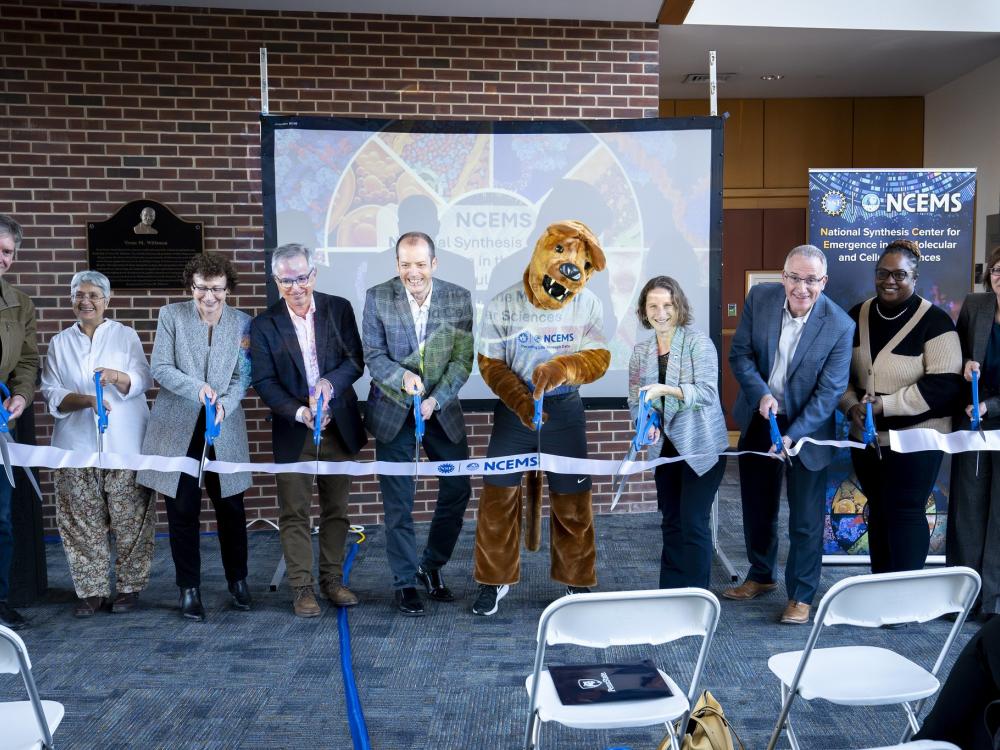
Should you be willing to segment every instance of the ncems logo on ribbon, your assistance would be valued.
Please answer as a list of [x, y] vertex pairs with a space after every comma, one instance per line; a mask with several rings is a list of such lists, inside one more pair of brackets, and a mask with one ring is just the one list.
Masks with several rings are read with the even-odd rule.
[[438, 466], [437, 469], [438, 473], [444, 474], [448, 474], [453, 473], [456, 469], [455, 465], [451, 463], [445, 463]]

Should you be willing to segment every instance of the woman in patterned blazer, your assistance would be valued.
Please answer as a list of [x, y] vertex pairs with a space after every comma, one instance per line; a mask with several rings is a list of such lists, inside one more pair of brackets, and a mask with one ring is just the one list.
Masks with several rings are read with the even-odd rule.
[[728, 438], [718, 392], [718, 353], [710, 338], [690, 326], [692, 319], [687, 298], [677, 281], [668, 276], [657, 276], [646, 283], [639, 296], [637, 312], [640, 325], [655, 332], [654, 337], [636, 344], [630, 361], [628, 402], [634, 417], [637, 412], [641, 392], [645, 391], [661, 417], [662, 430], [650, 428], [651, 455], [662, 457], [679, 457], [684, 459], [656, 467], [655, 478], [663, 541], [659, 583], [660, 588], [689, 587], [709, 588], [712, 553], [710, 524], [711, 507], [724, 472], [725, 458], [717, 455], [728, 448]]
[[[249, 346], [250, 316], [226, 304], [227, 295], [236, 288], [237, 275], [228, 259], [215, 253], [195, 255], [184, 268], [184, 283], [193, 299], [160, 308], [151, 361], [152, 374], [160, 386], [144, 437], [143, 453], [148, 455], [202, 457], [206, 427], [205, 399], [214, 404], [220, 432], [207, 454], [207, 458], [240, 463], [249, 461], [246, 424], [241, 402], [250, 383]], [[200, 515], [203, 494], [196, 478], [182, 473], [145, 470], [138, 473], [138, 482], [164, 495], [182, 617], [200, 622], [205, 616], [200, 594]], [[251, 598], [247, 584], [247, 538], [243, 494], [251, 483], [250, 473], [218, 474], [206, 472], [204, 482], [215, 510], [221, 556], [233, 607], [242, 611], [250, 610]]]

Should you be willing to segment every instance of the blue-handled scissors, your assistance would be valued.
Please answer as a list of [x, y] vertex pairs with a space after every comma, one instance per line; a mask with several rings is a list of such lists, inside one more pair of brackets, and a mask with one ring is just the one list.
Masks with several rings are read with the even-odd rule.
[[775, 449], [775, 452], [779, 454], [791, 465], [791, 457], [785, 448], [781, 433], [777, 423], [776, 417], [774, 412], [769, 412], [769, 417], [770, 439]]
[[109, 423], [108, 414], [104, 403], [103, 386], [101, 382], [102, 372], [95, 372], [93, 376], [96, 397], [95, 402], [97, 417], [95, 425], [97, 442], [98, 464], [98, 491], [103, 493], [103, 437]]
[[320, 455], [320, 447], [322, 439], [322, 434], [324, 414], [324, 393], [320, 391], [317, 398], [316, 405], [316, 413], [314, 418], [313, 431], [313, 440], [316, 450], [316, 468], [315, 475], [318, 484], [318, 478]]
[[[984, 443], [988, 443], [982, 427], [982, 420], [980, 414], [979, 383], [979, 372], [975, 370], [971, 374], [972, 378], [971, 382], [972, 386], [972, 400], [971, 429], [977, 430]], [[977, 450], [976, 455], [976, 475], [978, 478], [979, 470], [979, 453]]]
[[544, 392], [540, 397], [534, 400], [534, 412], [532, 422], [533, 428], [536, 433], [536, 446], [537, 470], [541, 470], [541, 430], [543, 423], [543, 410]]
[[3, 402], [0, 402], [0, 433], [2, 433], [2, 439], [0, 439], [0, 451], [6, 475], [11, 487], [15, 486], [11, 461], [7, 444], [10, 440], [10, 436], [8, 424], [11, 418], [11, 414], [3, 405], [11, 396], [10, 391], [4, 383], [0, 383], [0, 391], [3, 397]]
[[642, 391], [635, 426], [635, 433], [625, 457], [619, 467], [616, 476], [620, 475], [618, 486], [611, 505], [611, 511], [615, 508], [619, 501], [629, 476], [622, 473], [624, 466], [629, 462], [633, 461], [641, 448], [652, 443], [648, 436], [651, 428], [660, 428], [660, 421], [659, 414], [653, 407], [652, 401], [648, 397], [648, 391]]
[[[11, 419], [11, 413], [3, 405], [11, 396], [10, 391], [4, 383], [0, 382], [0, 394], [2, 394], [2, 401], [0, 401], [0, 453], [4, 466], [4, 470], [11, 487], [15, 486], [13, 475], [13, 466], [11, 462], [7, 443], [14, 443], [13, 438], [10, 433], [8, 424]], [[31, 471], [28, 467], [24, 467], [24, 472], [40, 502], [45, 502], [40, 488]]]
[[878, 433], [875, 426], [872, 406], [872, 402], [865, 402], [865, 417], [863, 433], [863, 442], [869, 447], [873, 447], [880, 461], [882, 457], [881, 450], [878, 438]]
[[214, 445], [214, 440], [219, 437], [221, 430], [221, 425], [216, 423], [217, 415], [217, 408], [206, 395], [204, 398], [206, 427], [204, 435], [203, 451], [199, 471], [198, 484], [199, 488], [204, 488], [204, 471], [209, 447]]
[[425, 422], [422, 412], [422, 396], [418, 393], [412, 393], [415, 428], [414, 432], [415, 436], [414, 475], [415, 482], [418, 477], [418, 466], [420, 459], [420, 447], [425, 434]]

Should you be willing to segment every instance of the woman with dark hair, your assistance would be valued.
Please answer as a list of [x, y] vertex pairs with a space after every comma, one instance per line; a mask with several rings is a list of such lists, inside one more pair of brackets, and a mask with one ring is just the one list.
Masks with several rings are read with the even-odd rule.
[[634, 419], [637, 414], [641, 395], [644, 391], [661, 418], [662, 430], [651, 428], [648, 436], [655, 445], [650, 447], [651, 455], [659, 457], [679, 457], [683, 460], [661, 465], [655, 471], [658, 505], [662, 515], [661, 529], [663, 542], [659, 582], [661, 588], [693, 587], [709, 588], [712, 551], [710, 524], [711, 507], [724, 472], [726, 458], [713, 455], [728, 448], [728, 439], [718, 392], [718, 355], [712, 340], [691, 326], [692, 318], [687, 298], [677, 281], [668, 276], [657, 276], [646, 283], [640, 294], [636, 311], [641, 326], [654, 331], [654, 337], [636, 344], [630, 361], [628, 402]]
[[[250, 381], [248, 352], [250, 316], [225, 304], [227, 295], [236, 288], [237, 276], [230, 262], [221, 255], [209, 253], [194, 256], [184, 269], [184, 282], [193, 299], [160, 308], [151, 361], [153, 376], [160, 385], [142, 446], [145, 455], [202, 457], [206, 424], [205, 399], [214, 405], [220, 432], [207, 452], [210, 459], [234, 462], [249, 462], [246, 425], [241, 403]], [[206, 617], [200, 595], [199, 519], [203, 495], [196, 478], [181, 472], [140, 471], [137, 481], [164, 495], [182, 617], [199, 621]], [[206, 471], [205, 484], [215, 510], [223, 565], [234, 608], [249, 611], [252, 600], [247, 585], [247, 539], [243, 494], [252, 482], [248, 473], [217, 475]]]
[[920, 253], [915, 243], [899, 239], [886, 245], [875, 268], [876, 297], [855, 306], [848, 314], [858, 324], [854, 336], [850, 384], [839, 405], [849, 419], [852, 438], [862, 439], [867, 403], [871, 403], [882, 457], [870, 448], [852, 450], [852, 464], [867, 502], [869, 549], [872, 573], [922, 569], [929, 548], [929, 530], [925, 510], [943, 459], [940, 451], [897, 452], [888, 450], [889, 429], [928, 428], [950, 432], [952, 410], [961, 390], [961, 349], [955, 327], [947, 313], [915, 293]]
[[[980, 611], [986, 619], [1000, 613], [1000, 455], [990, 451], [956, 453], [952, 458], [946, 552], [947, 564], [970, 566], [980, 573], [982, 580]], [[962, 348], [963, 374], [966, 381], [972, 382], [974, 371], [979, 373], [979, 411], [982, 430], [1000, 430], [1000, 246], [990, 256], [983, 277], [984, 292], [967, 295], [958, 318], [957, 329]], [[955, 428], [969, 430], [972, 415], [971, 390], [967, 385], [961, 403], [966, 405]]]

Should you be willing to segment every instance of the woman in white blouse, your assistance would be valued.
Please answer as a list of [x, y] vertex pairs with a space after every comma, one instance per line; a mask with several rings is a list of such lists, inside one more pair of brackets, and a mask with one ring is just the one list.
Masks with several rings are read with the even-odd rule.
[[[111, 295], [109, 279], [95, 270], [76, 273], [71, 282], [71, 303], [78, 321], [51, 339], [42, 377], [42, 393], [56, 421], [51, 444], [62, 449], [94, 452], [98, 450], [96, 419], [97, 402], [94, 374], [99, 373], [109, 422], [103, 437], [103, 452], [139, 455], [149, 415], [144, 391], [152, 387], [152, 375], [135, 329], [104, 317]], [[153, 550], [156, 515], [151, 490], [136, 484], [136, 471], [92, 468], [65, 468], [54, 471], [58, 526], [79, 600], [73, 612], [78, 617], [90, 617], [109, 602], [114, 613], [132, 610], [149, 578]], [[116, 597], [111, 603], [109, 531], [114, 532], [117, 548], [115, 558]]]

